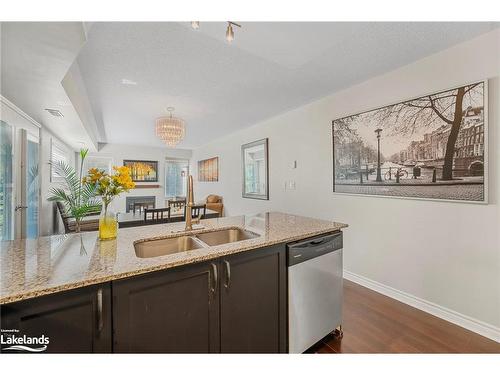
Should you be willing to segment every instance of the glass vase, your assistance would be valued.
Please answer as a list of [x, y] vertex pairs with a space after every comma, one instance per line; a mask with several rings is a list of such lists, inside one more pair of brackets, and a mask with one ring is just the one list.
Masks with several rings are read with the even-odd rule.
[[111, 240], [116, 238], [117, 236], [118, 224], [117, 219], [115, 214], [105, 208], [102, 212], [99, 221], [99, 240]]

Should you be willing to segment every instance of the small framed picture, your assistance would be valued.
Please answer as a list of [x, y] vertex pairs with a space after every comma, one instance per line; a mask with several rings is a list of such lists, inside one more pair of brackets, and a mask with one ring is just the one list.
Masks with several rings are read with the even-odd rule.
[[217, 182], [219, 178], [219, 157], [214, 157], [212, 158], [198, 161], [198, 181], [203, 182]]

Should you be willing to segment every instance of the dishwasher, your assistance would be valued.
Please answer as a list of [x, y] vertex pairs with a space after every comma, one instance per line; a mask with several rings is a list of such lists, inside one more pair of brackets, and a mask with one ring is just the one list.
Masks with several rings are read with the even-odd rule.
[[337, 232], [287, 244], [288, 286], [288, 353], [302, 353], [327, 335], [334, 332], [341, 336], [343, 285], [342, 232]]

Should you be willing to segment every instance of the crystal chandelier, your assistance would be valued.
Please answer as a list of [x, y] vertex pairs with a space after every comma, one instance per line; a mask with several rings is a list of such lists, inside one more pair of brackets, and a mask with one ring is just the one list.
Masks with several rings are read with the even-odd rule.
[[185, 121], [177, 117], [173, 117], [172, 113], [175, 109], [172, 107], [168, 107], [167, 110], [169, 112], [169, 116], [161, 117], [156, 120], [156, 135], [170, 147], [174, 147], [184, 138], [185, 132]]

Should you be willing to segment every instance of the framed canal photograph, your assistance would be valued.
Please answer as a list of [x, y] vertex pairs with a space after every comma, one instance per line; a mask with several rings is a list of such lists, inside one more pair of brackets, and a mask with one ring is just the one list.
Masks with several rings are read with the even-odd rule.
[[334, 175], [333, 192], [340, 193], [424, 199], [433, 199], [487, 203], [487, 197], [487, 86], [487, 81], [480, 81], [361, 113], [337, 119], [332, 122], [333, 150], [333, 171]]
[[136, 182], [158, 182], [158, 161], [132, 160], [124, 160], [122, 165], [129, 167], [131, 170], [132, 181]]

